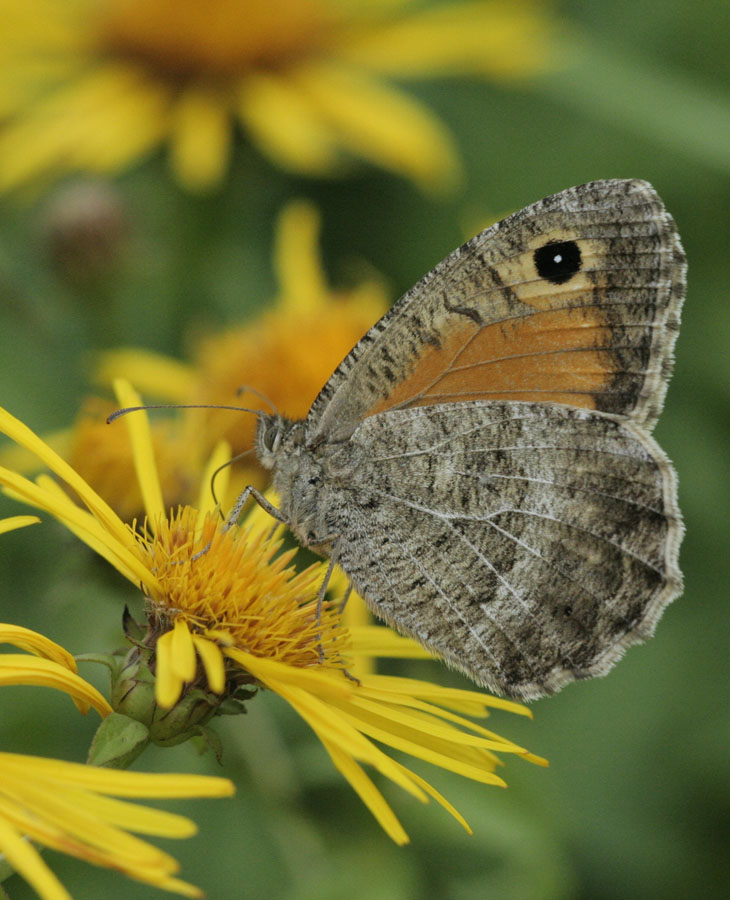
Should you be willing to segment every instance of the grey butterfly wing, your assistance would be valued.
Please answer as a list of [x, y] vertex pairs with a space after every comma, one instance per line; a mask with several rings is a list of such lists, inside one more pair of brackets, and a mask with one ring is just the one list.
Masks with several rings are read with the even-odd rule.
[[685, 283], [685, 259], [673, 221], [650, 184], [636, 180], [596, 181], [560, 192], [514, 214], [468, 241], [425, 276], [362, 338], [336, 370], [314, 402], [305, 424], [310, 442], [347, 439], [363, 419], [386, 410], [481, 399], [560, 403], [627, 416], [650, 429], [660, 412], [671, 365]]
[[614, 417], [560, 405], [499, 402], [478, 402], [390, 412], [367, 419], [352, 435], [357, 477], [343, 470], [344, 493], [328, 498], [331, 527], [339, 534], [338, 561], [376, 614], [433, 650], [486, 688], [527, 700], [557, 690], [571, 680], [605, 673], [629, 645], [649, 638], [663, 609], [682, 590], [677, 558], [682, 533], [673, 469], [659, 447], [643, 430]]

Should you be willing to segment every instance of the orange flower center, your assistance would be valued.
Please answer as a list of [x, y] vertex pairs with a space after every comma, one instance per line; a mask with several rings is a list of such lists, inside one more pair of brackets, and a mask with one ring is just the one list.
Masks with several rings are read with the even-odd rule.
[[100, 34], [104, 49], [127, 59], [133, 58], [148, 67], [179, 78], [192, 76], [224, 79], [249, 68], [281, 66], [322, 46], [336, 17], [336, 11], [320, 0], [168, 0], [110, 0], [100, 22]]
[[161, 596], [151, 601], [153, 611], [169, 625], [178, 616], [184, 618], [191, 630], [201, 633], [228, 635], [224, 643], [264, 658], [277, 660], [299, 668], [324, 665], [342, 668], [342, 652], [348, 641], [348, 634], [342, 626], [336, 604], [327, 604], [317, 617], [317, 590], [321, 576], [320, 567], [315, 565], [299, 573], [291, 564], [295, 549], [279, 554], [280, 542], [269, 538], [264, 532], [252, 536], [245, 528], [222, 531], [219, 518], [212, 514], [207, 517], [201, 531], [195, 528], [196, 510], [184, 507], [156, 524], [157, 537], [138, 537], [138, 552], [158, 578], [162, 589]]

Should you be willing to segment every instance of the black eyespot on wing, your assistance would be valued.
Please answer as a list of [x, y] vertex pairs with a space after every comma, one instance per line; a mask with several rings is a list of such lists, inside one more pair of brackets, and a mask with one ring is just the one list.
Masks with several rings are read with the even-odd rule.
[[581, 269], [581, 253], [576, 241], [567, 241], [561, 242], [553, 241], [539, 248], [534, 253], [534, 262], [538, 273], [541, 277], [554, 284], [562, 284], [566, 282]]

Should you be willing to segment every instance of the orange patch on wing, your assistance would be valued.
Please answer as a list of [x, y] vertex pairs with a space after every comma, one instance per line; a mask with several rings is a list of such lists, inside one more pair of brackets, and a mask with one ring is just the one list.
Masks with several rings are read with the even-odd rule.
[[611, 350], [611, 330], [602, 312], [594, 307], [582, 307], [549, 309], [550, 297], [530, 298], [530, 305], [537, 308], [537, 313], [481, 326], [469, 319], [463, 318], [455, 323], [458, 327], [441, 335], [441, 346], [426, 345], [407, 376], [368, 415], [396, 407], [409, 407], [474, 400], [515, 400], [535, 402], [557, 402], [590, 409], [596, 409], [595, 395], [608, 388], [617, 370]]

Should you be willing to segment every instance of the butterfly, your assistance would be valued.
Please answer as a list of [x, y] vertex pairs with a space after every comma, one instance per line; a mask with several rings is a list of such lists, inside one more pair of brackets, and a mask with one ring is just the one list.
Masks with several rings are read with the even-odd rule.
[[629, 646], [651, 636], [665, 606], [681, 592], [678, 552], [683, 532], [673, 466], [650, 434], [663, 404], [685, 289], [685, 259], [675, 225], [651, 185], [640, 180], [604, 180], [564, 190], [507, 217], [455, 250], [412, 288], [361, 339], [333, 373], [301, 422], [259, 411], [256, 450], [281, 500], [278, 513], [303, 545], [339, 564], [372, 611], [401, 633], [408, 634], [488, 690], [528, 700], [555, 692], [573, 680], [605, 674]]

